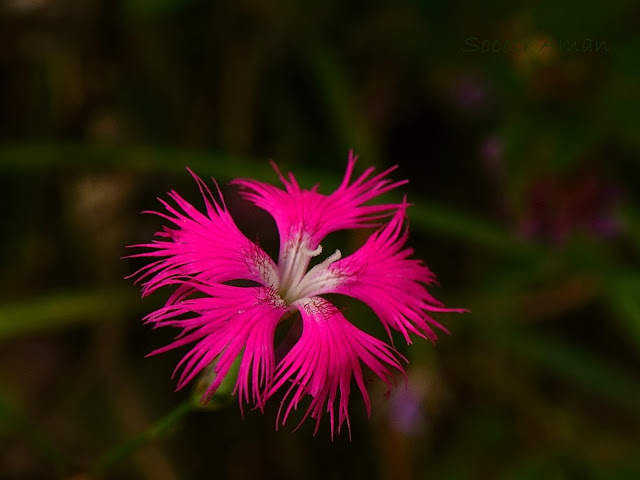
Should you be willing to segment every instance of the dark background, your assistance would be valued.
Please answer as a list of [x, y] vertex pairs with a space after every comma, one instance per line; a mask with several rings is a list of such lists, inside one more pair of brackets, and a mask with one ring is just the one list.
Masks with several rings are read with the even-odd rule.
[[[638, 2], [484, 2], [309, 2], [170, 0], [3, 0], [0, 4], [0, 231], [0, 478], [88, 478], [89, 470], [114, 479], [539, 479], [640, 479], [640, 272], [638, 265], [640, 242], [640, 38], [640, 8]], [[275, 432], [276, 401], [263, 413], [248, 411], [242, 420], [235, 398], [212, 409], [188, 412], [181, 420], [148, 427], [193, 395], [187, 389], [174, 394], [170, 373], [185, 350], [145, 359], [144, 354], [170, 341], [174, 332], [150, 329], [139, 320], [167, 299], [164, 292], [140, 301], [137, 288], [124, 278], [143, 263], [124, 259], [126, 245], [148, 241], [163, 222], [138, 212], [159, 207], [155, 198], [174, 188], [200, 206], [197, 189], [185, 168], [216, 178], [240, 227], [276, 254], [277, 238], [272, 220], [240, 199], [228, 181], [241, 175], [277, 183], [267, 159], [293, 172], [307, 188], [320, 181], [323, 193], [339, 185], [350, 147], [361, 156], [357, 167], [400, 165], [393, 178], [411, 180], [399, 193], [410, 196], [411, 245], [440, 278], [432, 292], [450, 306], [470, 308], [471, 314], [437, 316], [451, 331], [434, 346], [419, 339], [409, 348], [397, 343], [409, 360], [409, 386], [386, 399], [379, 385], [372, 382], [373, 414], [368, 420], [359, 396], [351, 398], [352, 440], [345, 433], [331, 441], [326, 420], [314, 438], [311, 423], [292, 433], [295, 422]], [[354, 305], [348, 318], [374, 333], [380, 330], [370, 312]], [[364, 240], [363, 232], [328, 239], [353, 249]], [[133, 451], [117, 462], [104, 454]]]

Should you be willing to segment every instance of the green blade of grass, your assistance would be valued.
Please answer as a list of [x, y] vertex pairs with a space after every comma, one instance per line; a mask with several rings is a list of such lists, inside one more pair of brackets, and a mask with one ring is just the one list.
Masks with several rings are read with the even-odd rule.
[[16, 337], [74, 325], [92, 323], [99, 321], [129, 314], [142, 304], [133, 289], [121, 290], [104, 289], [100, 290], [65, 292], [29, 299], [9, 304], [0, 305], [0, 341]]
[[26, 171], [47, 168], [68, 168], [113, 169], [128, 171], [160, 171], [184, 173], [187, 166], [202, 176], [211, 175], [224, 180], [250, 175], [256, 179], [274, 178], [273, 170], [266, 160], [261, 162], [252, 159], [218, 152], [207, 152], [135, 145], [125, 147], [91, 144], [33, 143], [35, 144], [8, 144], [0, 145], [0, 171]]
[[634, 342], [637, 349], [640, 353], [640, 276], [631, 274], [629, 275], [620, 275], [610, 278], [607, 283], [606, 298], [612, 311], [616, 313], [622, 329], [628, 338]]
[[487, 335], [487, 339], [495, 342], [503, 348], [549, 372], [554, 375], [565, 379], [632, 413], [640, 418], [640, 383], [617, 367], [611, 365], [593, 353], [559, 340], [529, 332], [516, 331], [512, 329], [507, 329]]
[[[226, 181], [240, 177], [250, 177], [258, 180], [272, 182], [278, 179], [266, 159], [260, 160], [214, 152], [202, 152], [140, 146], [117, 147], [86, 144], [18, 144], [0, 146], [0, 171], [21, 171], [46, 168], [98, 168], [131, 171], [147, 171], [151, 170], [184, 173], [186, 165], [202, 176], [212, 176], [221, 181]], [[413, 226], [425, 232], [438, 234], [477, 246], [513, 252], [534, 253], [536, 247], [522, 243], [506, 230], [482, 219], [474, 217], [462, 212], [436, 205], [426, 200], [412, 196], [411, 200], [414, 205], [409, 211]], [[295, 175], [301, 185], [307, 188], [317, 183], [321, 184], [323, 192], [329, 192], [340, 183], [339, 175], [296, 166]], [[380, 201], [401, 201], [398, 195], [381, 196]], [[288, 170], [282, 166], [283, 173]]]
[[519, 240], [507, 231], [492, 223], [456, 210], [434, 204], [425, 199], [413, 196], [411, 200], [414, 205], [409, 211], [410, 218], [413, 226], [427, 232], [433, 232], [477, 246], [487, 247], [502, 251], [516, 252], [541, 253], [541, 249], [533, 245], [527, 244]]

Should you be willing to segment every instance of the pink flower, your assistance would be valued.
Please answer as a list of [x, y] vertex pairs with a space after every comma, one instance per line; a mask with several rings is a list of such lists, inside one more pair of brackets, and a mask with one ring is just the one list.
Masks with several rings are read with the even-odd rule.
[[[151, 353], [152, 355], [191, 343], [191, 348], [175, 369], [181, 371], [177, 389], [184, 386], [214, 361], [215, 378], [202, 399], [209, 400], [239, 357], [239, 367], [234, 391], [241, 406], [246, 402], [262, 410], [266, 401], [281, 389], [285, 392], [276, 424], [283, 423], [305, 397], [312, 397], [303, 420], [309, 416], [316, 420], [316, 433], [324, 410], [328, 411], [332, 434], [346, 422], [349, 427], [348, 405], [352, 379], [362, 395], [368, 414], [370, 409], [363, 365], [391, 388], [397, 371], [405, 373], [400, 361], [405, 359], [391, 346], [357, 328], [323, 294], [349, 295], [367, 304], [379, 318], [390, 337], [395, 329], [411, 344], [410, 333], [435, 341], [434, 327], [447, 331], [430, 316], [430, 312], [463, 311], [446, 308], [429, 294], [424, 286], [432, 284], [436, 278], [420, 260], [410, 258], [413, 251], [405, 246], [408, 234], [406, 224], [406, 200], [399, 204], [368, 205], [364, 203], [406, 183], [386, 178], [395, 167], [373, 176], [373, 167], [351, 182], [356, 157], [350, 152], [346, 173], [340, 187], [328, 196], [317, 191], [318, 185], [309, 190], [301, 189], [292, 173], [286, 179], [273, 163], [285, 189], [245, 178], [233, 182], [243, 188], [243, 196], [272, 215], [279, 231], [280, 249], [277, 263], [238, 229], [221, 198], [217, 201], [203, 181], [192, 173], [203, 195], [206, 213], [202, 213], [173, 190], [168, 194], [173, 204], [160, 200], [166, 212], [151, 212], [170, 222], [151, 243], [135, 245], [149, 250], [132, 256], [157, 258], [134, 274], [142, 285], [143, 297], [164, 286], [177, 287], [164, 306], [144, 319], [156, 327], [171, 326], [183, 329], [174, 342]], [[343, 258], [339, 249], [309, 269], [310, 260], [323, 252], [320, 243], [327, 234], [341, 229], [379, 227], [356, 252]], [[273, 340], [277, 325], [295, 311], [301, 315], [302, 336], [277, 360]], [[245, 279], [255, 286], [235, 286], [228, 282]], [[380, 220], [387, 218], [387, 223], [379, 225]]]

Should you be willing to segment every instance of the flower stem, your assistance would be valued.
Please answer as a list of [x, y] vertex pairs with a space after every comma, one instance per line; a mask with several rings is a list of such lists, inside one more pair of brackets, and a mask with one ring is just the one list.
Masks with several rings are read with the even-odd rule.
[[149, 444], [165, 435], [189, 412], [195, 408], [193, 403], [190, 399], [178, 405], [175, 409], [174, 409], [154, 423], [146, 430], [137, 435], [132, 437], [117, 445], [101, 457], [90, 469], [88, 477], [92, 479], [100, 478], [104, 474], [107, 469], [133, 453], [139, 449]]

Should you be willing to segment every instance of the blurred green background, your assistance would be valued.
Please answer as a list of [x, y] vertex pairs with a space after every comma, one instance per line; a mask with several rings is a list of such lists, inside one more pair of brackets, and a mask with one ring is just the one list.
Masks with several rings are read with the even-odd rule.
[[[0, 9], [0, 196], [2, 207], [0, 310], [0, 478], [70, 478], [155, 479], [613, 479], [640, 478], [640, 208], [640, 4], [631, 1], [579, 2], [445, 2], [211, 2], [203, 0], [3, 0]], [[169, 341], [175, 332], [144, 327], [139, 319], [166, 300], [167, 292], [140, 301], [138, 289], [122, 278], [143, 264], [123, 259], [126, 245], [148, 241], [163, 222], [138, 212], [160, 206], [155, 199], [173, 187], [200, 206], [197, 189], [184, 167], [217, 179], [242, 230], [277, 254], [277, 236], [271, 218], [243, 202], [227, 181], [242, 175], [277, 183], [268, 159], [295, 173], [302, 184], [330, 192], [341, 180], [349, 147], [361, 155], [358, 167], [400, 165], [393, 178], [411, 180], [397, 195], [409, 193], [412, 247], [440, 277], [432, 292], [450, 306], [470, 308], [471, 314], [438, 316], [450, 330], [435, 346], [420, 340], [400, 350], [409, 358], [409, 385], [388, 398], [374, 381], [369, 386], [374, 398], [372, 418], [367, 420], [360, 397], [352, 395], [352, 442], [345, 433], [331, 442], [326, 420], [315, 438], [310, 424], [291, 434], [295, 422], [275, 433], [276, 400], [264, 414], [249, 410], [242, 419], [235, 400], [159, 420], [191, 397], [189, 390], [174, 393], [170, 372], [185, 350], [145, 359], [143, 355]], [[353, 304], [348, 318], [369, 331], [382, 333], [370, 311]], [[328, 238], [347, 252], [358, 247], [367, 231]]]

